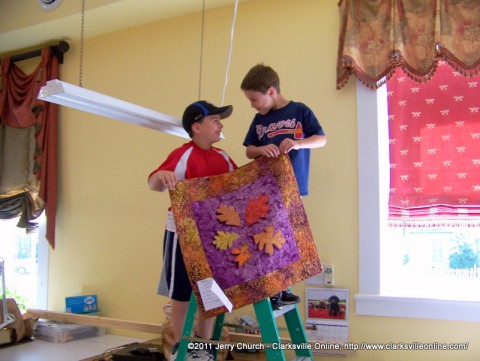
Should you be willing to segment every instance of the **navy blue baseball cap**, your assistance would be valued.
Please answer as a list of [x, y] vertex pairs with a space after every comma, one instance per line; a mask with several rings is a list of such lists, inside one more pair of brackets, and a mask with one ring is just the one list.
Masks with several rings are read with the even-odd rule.
[[231, 115], [233, 111], [233, 106], [229, 105], [220, 107], [217, 107], [211, 103], [203, 100], [192, 103], [185, 110], [182, 119], [182, 124], [184, 129], [190, 134], [192, 125], [196, 122], [199, 122], [204, 116], [211, 115], [220, 115], [220, 119], [225, 119]]

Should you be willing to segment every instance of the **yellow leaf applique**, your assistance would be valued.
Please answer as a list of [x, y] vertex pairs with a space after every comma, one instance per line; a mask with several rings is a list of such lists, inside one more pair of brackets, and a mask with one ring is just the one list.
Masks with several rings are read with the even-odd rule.
[[268, 204], [268, 195], [261, 195], [256, 199], [250, 199], [247, 205], [245, 218], [248, 226], [249, 226], [257, 222], [262, 218], [267, 216], [271, 208]]
[[248, 244], [244, 242], [240, 248], [234, 248], [231, 252], [231, 254], [237, 255], [233, 261], [237, 262], [239, 267], [242, 267], [252, 256], [249, 251], [248, 248]]
[[226, 250], [232, 246], [233, 241], [237, 239], [240, 235], [235, 233], [226, 232], [220, 231], [218, 231], [214, 238], [213, 244], [215, 245], [217, 249], [222, 250]]
[[264, 250], [265, 254], [273, 255], [274, 250], [273, 246], [275, 245], [277, 249], [281, 249], [285, 240], [282, 236], [281, 230], [274, 234], [274, 226], [268, 226], [265, 228], [265, 232], [257, 234], [253, 236], [255, 243], [260, 251]]
[[227, 224], [227, 225], [240, 226], [241, 224], [240, 216], [233, 206], [228, 206], [223, 204], [218, 207], [217, 212], [218, 213], [217, 218], [220, 222], [223, 222]]

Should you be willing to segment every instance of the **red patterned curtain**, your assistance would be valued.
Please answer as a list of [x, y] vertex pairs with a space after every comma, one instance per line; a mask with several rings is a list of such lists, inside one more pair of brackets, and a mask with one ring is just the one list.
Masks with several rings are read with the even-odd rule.
[[396, 68], [402, 68], [406, 75], [419, 82], [424, 82], [430, 79], [436, 69], [439, 60], [445, 60], [462, 75], [470, 77], [476, 75], [480, 70], [480, 0], [339, 0], [340, 22], [338, 58], [337, 65], [337, 89], [343, 88], [352, 74], [368, 87], [375, 89], [392, 77]]
[[31, 74], [26, 74], [9, 58], [1, 59], [0, 83], [0, 218], [6, 219], [21, 216], [18, 226], [28, 228], [35, 226], [34, 220], [45, 209], [47, 220], [46, 237], [53, 249], [55, 245], [55, 228], [57, 197], [57, 133], [58, 113], [56, 105], [37, 100], [37, 96], [41, 87], [49, 80], [59, 77], [59, 61], [49, 47], [42, 50], [41, 60], [37, 68]]
[[470, 78], [465, 78], [445, 62], [440, 62], [437, 71], [428, 83], [420, 84], [412, 80], [400, 68], [387, 83], [389, 116], [390, 178], [389, 218], [391, 225], [404, 226], [480, 226], [480, 75]]

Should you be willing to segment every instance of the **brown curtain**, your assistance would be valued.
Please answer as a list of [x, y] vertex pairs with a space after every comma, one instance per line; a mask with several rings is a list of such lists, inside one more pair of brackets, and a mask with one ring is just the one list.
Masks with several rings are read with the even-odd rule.
[[59, 74], [59, 61], [49, 48], [44, 48], [42, 52], [40, 63], [32, 73], [26, 74], [9, 58], [1, 59], [0, 85], [0, 219], [7, 219], [21, 216], [18, 226], [28, 228], [36, 226], [33, 221], [45, 209], [47, 221], [46, 232], [46, 238], [53, 249], [55, 245], [55, 228], [57, 197], [57, 137], [58, 107], [54, 104], [37, 100], [37, 96], [41, 87], [45, 85], [47, 80], [58, 78]]
[[337, 89], [342, 88], [348, 81], [351, 74], [355, 75], [361, 82], [372, 89], [376, 89], [393, 76], [396, 67], [401, 67], [407, 76], [418, 82], [427, 82], [435, 71], [439, 60], [445, 60], [462, 75], [469, 77], [476, 75], [480, 70], [480, 0], [340, 0], [339, 5], [340, 19], [339, 42], [337, 69]]

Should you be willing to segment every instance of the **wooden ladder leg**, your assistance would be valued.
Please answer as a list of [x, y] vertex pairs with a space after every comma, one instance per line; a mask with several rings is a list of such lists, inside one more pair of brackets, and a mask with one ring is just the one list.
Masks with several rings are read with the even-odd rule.
[[196, 313], [198, 305], [193, 292], [192, 292], [188, 308], [184, 325], [181, 339], [179, 345], [176, 361], [185, 361], [187, 353], [189, 341], [189, 337], [191, 337], [193, 327]]
[[[254, 304], [255, 313], [259, 324], [262, 341], [265, 344], [280, 344], [280, 339], [278, 330], [270, 301], [268, 298]], [[265, 351], [268, 361], [286, 361], [285, 356], [283, 350], [275, 349], [266, 346]]]

